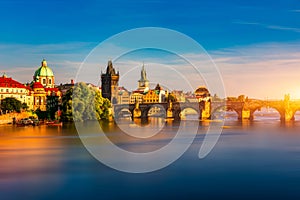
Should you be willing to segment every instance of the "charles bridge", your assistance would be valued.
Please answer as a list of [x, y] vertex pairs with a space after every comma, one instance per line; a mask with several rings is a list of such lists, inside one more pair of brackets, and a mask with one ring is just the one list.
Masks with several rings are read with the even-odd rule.
[[259, 110], [262, 108], [272, 108], [276, 110], [280, 115], [280, 121], [291, 121], [295, 119], [294, 115], [298, 111], [300, 111], [300, 100], [290, 100], [289, 95], [285, 95], [284, 100], [268, 100], [250, 99], [246, 98], [242, 99], [234, 98], [235, 99], [229, 98], [223, 101], [216, 101], [208, 100], [210, 101], [190, 102], [180, 102], [158, 103], [131, 104], [114, 104], [113, 109], [115, 118], [120, 117], [122, 111], [126, 110], [130, 112], [132, 118], [138, 117], [141, 118], [148, 118], [148, 113], [151, 108], [157, 107], [166, 112], [166, 118], [173, 118], [176, 120], [180, 120], [181, 116], [181, 112], [188, 108], [196, 111], [199, 116], [199, 119], [203, 120], [206, 119], [213, 119], [215, 114], [222, 109], [228, 111], [235, 111], [237, 114], [239, 120], [245, 119], [254, 120], [254, 112]]

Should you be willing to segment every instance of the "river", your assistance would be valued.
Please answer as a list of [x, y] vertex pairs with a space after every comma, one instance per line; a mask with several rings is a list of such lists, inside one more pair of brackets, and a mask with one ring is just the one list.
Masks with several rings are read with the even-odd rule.
[[[65, 124], [61, 127], [50, 127], [43, 125], [35, 127], [17, 127], [10, 125], [0, 126], [0, 199], [126, 199], [218, 199], [222, 198], [241, 199], [258, 199], [262, 198], [269, 199], [273, 198], [280, 199], [300, 199], [300, 121], [283, 124], [278, 120], [273, 118], [257, 118], [252, 122], [239, 122], [234, 119], [227, 120], [218, 142], [210, 154], [203, 159], [198, 158], [199, 149], [205, 135], [201, 132], [206, 129], [210, 122], [200, 123], [198, 133], [192, 144], [182, 157], [163, 169], [148, 173], [134, 174], [121, 172], [110, 168], [99, 162], [86, 150], [78, 136], [74, 124]], [[153, 118], [148, 125], [165, 126], [160, 133], [143, 142], [139, 139], [131, 140], [126, 137], [119, 137], [120, 130], [112, 124], [104, 124], [103, 126], [108, 135], [114, 135], [111, 140], [118, 143], [120, 147], [135, 152], [149, 152], [160, 148], [170, 142], [179, 126], [174, 122], [167, 122]], [[182, 124], [189, 126], [188, 120]]]

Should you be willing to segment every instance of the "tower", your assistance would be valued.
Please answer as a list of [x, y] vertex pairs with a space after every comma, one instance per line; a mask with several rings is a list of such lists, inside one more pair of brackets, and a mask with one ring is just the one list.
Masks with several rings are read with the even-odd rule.
[[45, 59], [43, 59], [41, 63], [41, 65], [35, 72], [33, 77], [33, 81], [35, 82], [39, 82], [44, 86], [42, 87], [49, 88], [54, 88], [54, 79], [55, 81], [54, 75], [52, 69], [47, 66], [47, 63]]
[[113, 104], [117, 103], [118, 82], [119, 80], [119, 72], [116, 73], [114, 67], [113, 69], [112, 61], [108, 61], [108, 64], [105, 73], [101, 73], [101, 82], [102, 96], [105, 98], [109, 99]]
[[145, 90], [149, 89], [149, 81], [146, 76], [146, 71], [144, 65], [145, 64], [143, 64], [141, 72], [141, 77], [139, 81], [138, 82], [138, 90], [143, 90], [147, 89]]

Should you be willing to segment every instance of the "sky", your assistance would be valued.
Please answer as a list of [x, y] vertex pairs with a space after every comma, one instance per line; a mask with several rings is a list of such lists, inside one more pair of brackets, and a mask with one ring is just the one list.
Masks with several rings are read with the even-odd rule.
[[[28, 0], [0, 0], [0, 71], [20, 82], [30, 82], [35, 71], [44, 57], [56, 76], [56, 84], [69, 82], [77, 77], [81, 66], [92, 56], [102, 57], [96, 62], [90, 62], [86, 69], [99, 79], [101, 71], [105, 69], [109, 59], [114, 60], [114, 66], [120, 71], [121, 77], [120, 84], [131, 90], [137, 87], [137, 81], [140, 77], [140, 69], [144, 61], [149, 80], [155, 84], [159, 82], [171, 89], [189, 90], [206, 83], [206, 80], [196, 77], [194, 72], [188, 70], [191, 63], [202, 70], [203, 77], [210, 66], [216, 65], [221, 77], [225, 91], [227, 96], [237, 96], [243, 93], [250, 98], [271, 99], [282, 99], [286, 93], [290, 93], [292, 99], [300, 99], [300, 0], [279, 0], [275, 1], [267, 0], [240, 1], [234, 0], [203, 1], [177, 0], [170, 1], [154, 0], [108, 1], [86, 0], [71, 1], [49, 0], [40, 1]], [[169, 52], [147, 49], [130, 52], [118, 58], [114, 57], [115, 53], [130, 50], [135, 42], [134, 38], [125, 42], [108, 44], [109, 39], [115, 35], [128, 30], [143, 27], [158, 27], [176, 31], [197, 42], [203, 47], [203, 54], [207, 53], [206, 57], [199, 56], [199, 51], [192, 48], [178, 49], [180, 56]], [[94, 55], [97, 48], [102, 48], [102, 55]], [[167, 37], [159, 39], [159, 43], [166, 43]], [[175, 42], [178, 46], [186, 44], [181, 40]], [[98, 80], [88, 77], [86, 79], [94, 83]], [[148, 35], [147, 40], [151, 41], [153, 37]], [[103, 41], [108, 42], [103, 47]]]

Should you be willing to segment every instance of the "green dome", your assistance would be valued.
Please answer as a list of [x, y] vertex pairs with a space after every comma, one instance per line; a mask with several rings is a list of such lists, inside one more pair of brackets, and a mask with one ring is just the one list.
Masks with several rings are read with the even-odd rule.
[[43, 60], [42, 62], [42, 66], [37, 69], [34, 74], [34, 77], [46, 76], [49, 77], [54, 76], [53, 73], [52, 69], [47, 66], [47, 64], [46, 60]]

